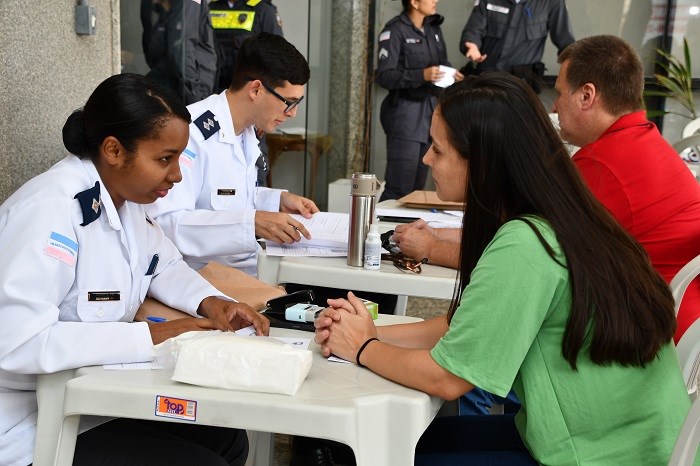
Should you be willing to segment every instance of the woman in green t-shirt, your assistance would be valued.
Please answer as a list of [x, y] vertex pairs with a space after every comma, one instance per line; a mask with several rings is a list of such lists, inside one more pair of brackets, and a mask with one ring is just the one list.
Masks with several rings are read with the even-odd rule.
[[349, 293], [348, 299], [333, 300], [316, 322], [316, 339], [325, 355], [336, 354], [399, 383], [451, 401], [477, 386], [504, 397], [512, 387], [523, 406], [517, 416], [464, 416], [435, 419], [417, 446], [416, 464], [478, 464], [486, 460], [504, 464], [665, 464], [690, 404], [671, 341], [675, 327], [673, 299], [667, 284], [653, 269], [642, 247], [623, 229], [586, 188], [539, 99], [522, 80], [500, 73], [489, 73], [453, 85], [442, 93], [431, 124], [432, 144], [423, 161], [431, 167], [438, 195], [443, 201], [465, 201], [458, 290], [446, 315], [418, 323], [376, 328], [361, 301]]

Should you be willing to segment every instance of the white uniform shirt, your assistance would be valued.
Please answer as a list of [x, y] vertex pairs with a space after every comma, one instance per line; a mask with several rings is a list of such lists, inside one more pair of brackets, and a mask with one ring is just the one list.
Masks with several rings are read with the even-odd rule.
[[165, 233], [176, 245], [190, 266], [198, 270], [212, 260], [241, 269], [252, 276], [256, 274], [258, 245], [255, 236], [255, 210], [279, 211], [281, 190], [256, 186], [257, 178], [257, 168], [255, 164], [260, 154], [258, 142], [253, 126], [245, 128], [242, 133], [242, 146], [235, 132], [225, 91], [188, 106], [194, 121], [208, 110], [213, 114], [221, 129], [206, 139], [194, 122], [190, 124], [189, 143], [180, 158], [183, 180], [174, 187], [167, 196], [146, 207], [146, 211], [159, 222]]
[[[223, 296], [217, 290], [186, 265], [179, 253], [155, 222], [147, 220], [142, 206], [127, 201], [118, 211], [92, 163], [70, 155], [46, 172], [29, 181], [0, 206], [0, 464], [26, 466], [32, 462], [36, 427], [36, 374], [54, 372], [83, 366], [151, 360], [153, 347], [147, 323], [130, 323], [147, 293], [165, 303], [195, 315], [200, 302], [207, 296]], [[76, 194], [94, 186], [96, 181], [101, 185], [101, 216], [84, 227], [83, 216]], [[154, 254], [160, 255], [154, 275], [145, 276]]]

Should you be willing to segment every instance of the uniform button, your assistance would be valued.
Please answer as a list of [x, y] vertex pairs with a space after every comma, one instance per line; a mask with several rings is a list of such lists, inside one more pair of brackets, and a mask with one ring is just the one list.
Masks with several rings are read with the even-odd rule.
[[104, 312], [103, 309], [99, 309], [97, 313], [97, 317], [100, 318], [101, 318], [104, 316]]

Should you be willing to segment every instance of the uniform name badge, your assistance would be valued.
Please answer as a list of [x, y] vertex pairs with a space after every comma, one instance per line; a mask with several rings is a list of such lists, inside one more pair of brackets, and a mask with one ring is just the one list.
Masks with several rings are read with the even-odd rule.
[[217, 195], [234, 195], [236, 194], [236, 190], [234, 189], [217, 189]]
[[88, 294], [88, 301], [98, 302], [99, 301], [120, 301], [120, 291], [89, 291]]

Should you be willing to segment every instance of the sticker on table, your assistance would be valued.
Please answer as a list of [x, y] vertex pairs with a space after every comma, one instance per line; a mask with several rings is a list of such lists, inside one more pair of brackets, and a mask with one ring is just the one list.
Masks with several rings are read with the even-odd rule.
[[156, 398], [156, 408], [155, 415], [157, 416], [192, 421], [196, 421], [196, 414], [197, 402], [195, 401], [170, 397], [158, 395]]

